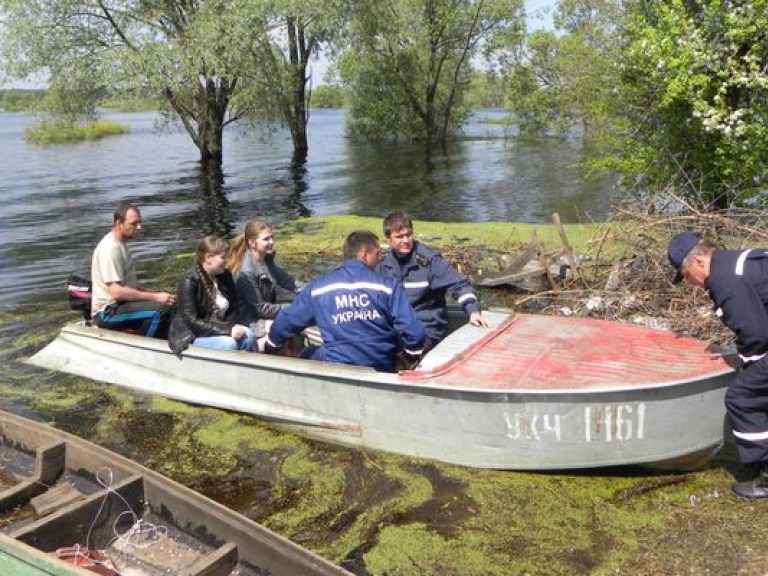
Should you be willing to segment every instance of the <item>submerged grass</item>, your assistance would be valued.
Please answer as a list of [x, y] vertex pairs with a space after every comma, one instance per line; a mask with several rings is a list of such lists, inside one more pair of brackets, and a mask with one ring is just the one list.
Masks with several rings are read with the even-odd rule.
[[126, 134], [131, 131], [129, 126], [112, 122], [102, 121], [97, 121], [82, 123], [56, 119], [42, 121], [27, 128], [25, 132], [25, 139], [31, 143], [43, 145], [61, 144], [100, 139], [105, 137]]
[[[462, 246], [483, 247], [493, 250], [502, 250], [527, 244], [534, 232], [545, 250], [559, 247], [562, 242], [556, 225], [503, 222], [492, 222], [480, 223], [417, 221], [413, 223], [415, 236], [431, 246], [439, 248]], [[367, 229], [377, 233], [384, 243], [381, 218], [353, 216], [325, 216], [291, 220], [277, 230], [281, 253], [304, 255], [323, 253], [331, 254], [340, 253], [344, 239], [352, 230]], [[569, 240], [576, 251], [583, 251], [596, 244], [616, 225], [603, 223], [572, 223], [562, 225]]]

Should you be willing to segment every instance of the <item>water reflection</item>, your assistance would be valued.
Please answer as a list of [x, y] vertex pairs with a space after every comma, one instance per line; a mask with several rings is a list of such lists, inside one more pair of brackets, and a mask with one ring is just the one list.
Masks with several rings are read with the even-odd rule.
[[308, 150], [294, 151], [291, 166], [291, 173], [294, 184], [294, 194], [291, 198], [291, 204], [293, 213], [299, 217], [311, 216], [311, 211], [302, 202], [303, 195], [309, 188], [309, 184], [307, 180], [308, 169], [307, 165], [308, 161]]
[[230, 238], [234, 229], [234, 225], [229, 212], [229, 203], [224, 185], [225, 180], [223, 172], [220, 168], [206, 169], [201, 165], [198, 179], [202, 197], [200, 218], [198, 224], [202, 230], [200, 236], [212, 234]]

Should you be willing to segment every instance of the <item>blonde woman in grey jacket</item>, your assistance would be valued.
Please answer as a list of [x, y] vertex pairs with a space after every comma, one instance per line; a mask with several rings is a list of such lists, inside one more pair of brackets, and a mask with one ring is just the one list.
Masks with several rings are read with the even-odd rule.
[[267, 333], [269, 326], [281, 309], [289, 305], [298, 291], [297, 281], [275, 262], [275, 243], [272, 226], [267, 221], [253, 220], [246, 224], [244, 231], [231, 242], [227, 267], [234, 276], [237, 290], [242, 306], [242, 314], [239, 321], [252, 329], [259, 338]]

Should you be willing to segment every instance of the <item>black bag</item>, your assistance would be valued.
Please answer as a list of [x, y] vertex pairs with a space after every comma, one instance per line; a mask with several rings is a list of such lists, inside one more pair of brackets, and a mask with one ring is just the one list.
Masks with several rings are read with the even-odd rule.
[[92, 283], [89, 278], [71, 274], [67, 280], [67, 289], [69, 305], [72, 310], [81, 311], [86, 321], [91, 320]]

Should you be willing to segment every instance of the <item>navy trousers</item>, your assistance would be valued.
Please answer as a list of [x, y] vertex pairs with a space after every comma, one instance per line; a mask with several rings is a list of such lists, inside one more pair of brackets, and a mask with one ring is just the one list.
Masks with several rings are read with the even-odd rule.
[[167, 339], [170, 320], [175, 308], [171, 305], [147, 301], [129, 301], [118, 303], [109, 307], [104, 311], [96, 314], [93, 318], [94, 323], [101, 328], [120, 331], [129, 331], [150, 337]]
[[746, 365], [739, 373], [726, 391], [725, 404], [732, 427], [740, 459], [745, 464], [753, 464], [763, 462], [768, 463], [768, 356]]

